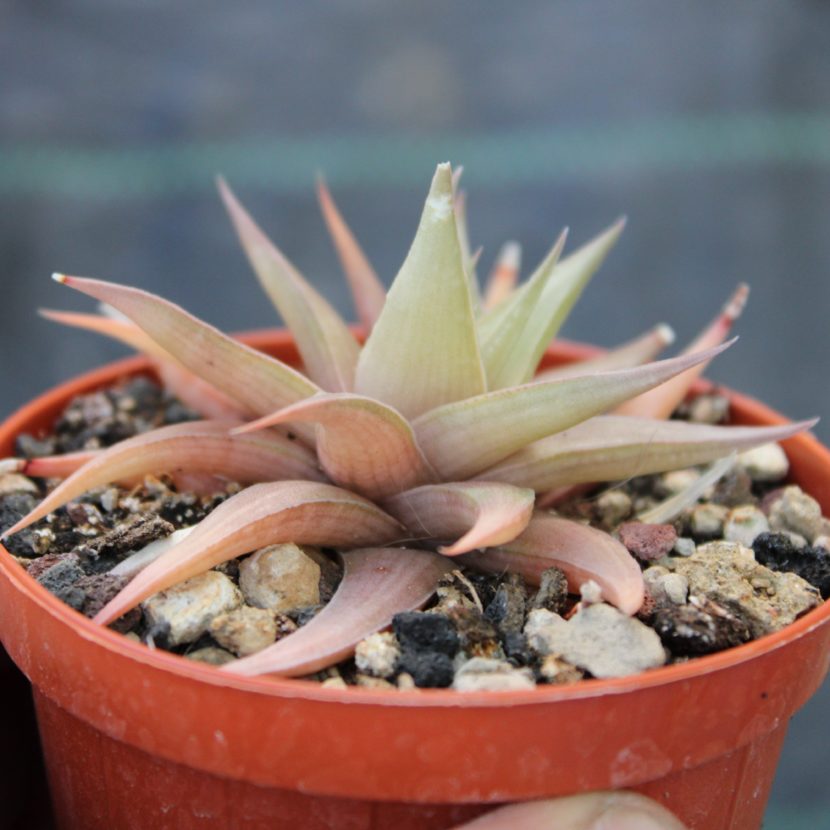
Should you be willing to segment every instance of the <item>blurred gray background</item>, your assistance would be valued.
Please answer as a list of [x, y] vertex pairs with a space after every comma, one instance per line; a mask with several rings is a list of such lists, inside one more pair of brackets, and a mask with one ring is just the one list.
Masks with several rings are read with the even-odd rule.
[[[506, 237], [523, 242], [527, 267], [535, 263], [564, 223], [579, 243], [625, 212], [630, 220], [623, 239], [571, 318], [564, 335], [612, 346], [664, 319], [686, 340], [708, 320], [740, 280], [751, 283], [753, 296], [738, 329], [742, 341], [715, 364], [708, 376], [756, 395], [791, 416], [825, 415], [816, 433], [830, 440], [828, 317], [830, 293], [830, 4], [819, 0], [667, 3], [642, 0], [408, 2], [304, 3], [128, 0], [0, 0], [0, 251], [2, 295], [0, 416], [61, 379], [124, 353], [92, 335], [57, 330], [34, 315], [36, 306], [90, 308], [88, 303], [47, 279], [54, 270], [112, 279], [158, 291], [227, 330], [262, 327], [276, 320], [251, 277], [214, 191], [213, 176], [221, 171], [290, 258], [348, 314], [352, 312], [313, 197], [313, 174], [324, 170], [335, 196], [378, 270], [390, 282], [411, 240], [434, 163], [445, 159], [464, 164], [473, 244], [484, 246], [484, 269]], [[829, 688], [793, 721], [766, 826], [772, 830], [830, 827]]]

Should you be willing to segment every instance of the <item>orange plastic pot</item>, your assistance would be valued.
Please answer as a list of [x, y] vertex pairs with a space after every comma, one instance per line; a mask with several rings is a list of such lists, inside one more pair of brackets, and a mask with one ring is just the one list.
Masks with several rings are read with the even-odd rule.
[[[33, 683], [52, 796], [60, 827], [69, 830], [230, 828], [332, 830], [449, 828], [499, 803], [609, 788], [631, 788], [658, 799], [695, 830], [748, 830], [759, 827], [789, 718], [813, 694], [828, 671], [830, 656], [830, 602], [784, 630], [730, 651], [631, 677], [515, 692], [458, 694], [444, 689], [392, 693], [356, 688], [337, 690], [298, 680], [227, 677], [215, 669], [147, 648], [97, 626], [54, 599], [3, 551], [0, 555], [0, 638], [13, 659]], [[17, 433], [45, 429], [71, 396], [108, 384], [125, 374], [148, 370], [145, 362], [136, 358], [93, 372], [54, 390], [20, 410], [0, 428], [0, 453], [7, 454]], [[786, 442], [795, 480], [830, 510], [830, 454], [810, 436]], [[752, 425], [785, 420], [759, 403], [734, 395], [733, 420]], [[297, 356], [285, 334], [252, 335], [249, 341], [289, 361]], [[563, 345], [547, 356], [550, 363], [586, 355], [587, 348]]]

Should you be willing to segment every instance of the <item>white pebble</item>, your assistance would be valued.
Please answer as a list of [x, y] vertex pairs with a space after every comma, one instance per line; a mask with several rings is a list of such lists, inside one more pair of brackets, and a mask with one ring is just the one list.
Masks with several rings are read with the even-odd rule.
[[752, 505], [742, 505], [732, 509], [727, 516], [724, 526], [723, 536], [726, 541], [737, 542], [747, 547], [751, 547], [756, 537], [762, 533], [768, 532], [770, 528], [767, 518], [761, 510]]
[[738, 462], [754, 482], [773, 482], [783, 480], [789, 471], [789, 462], [782, 448], [777, 443], [771, 443], [748, 450], [738, 455]]
[[454, 690], [463, 692], [480, 691], [509, 691], [535, 688], [535, 681], [529, 669], [518, 669], [504, 661], [481, 657], [475, 657], [465, 662], [456, 672], [452, 685]]
[[400, 648], [395, 635], [390, 631], [374, 633], [357, 644], [355, 652], [356, 665], [359, 671], [376, 677], [387, 678], [394, 674], [400, 655]]

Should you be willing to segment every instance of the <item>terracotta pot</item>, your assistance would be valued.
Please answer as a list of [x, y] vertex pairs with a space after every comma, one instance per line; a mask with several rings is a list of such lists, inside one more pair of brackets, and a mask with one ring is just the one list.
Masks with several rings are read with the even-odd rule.
[[[3, 551], [0, 555], [0, 636], [12, 658], [32, 681], [52, 793], [60, 827], [80, 830], [225, 828], [331, 830], [447, 828], [498, 803], [607, 788], [632, 788], [662, 801], [693, 829], [748, 830], [759, 827], [789, 717], [814, 693], [827, 672], [830, 655], [830, 602], [780, 632], [726, 652], [632, 677], [516, 692], [459, 694], [444, 689], [393, 693], [364, 689], [336, 690], [297, 680], [230, 678], [209, 667], [147, 648], [97, 626], [55, 600]], [[0, 454], [8, 454], [16, 433], [46, 429], [70, 397], [147, 368], [143, 359], [133, 359], [93, 372], [48, 393], [21, 410], [0, 428]], [[830, 513], [830, 454], [810, 436], [800, 436], [787, 442], [794, 480], [818, 498]], [[747, 424], [776, 423], [785, 420], [762, 405], [735, 394], [733, 420]], [[297, 357], [285, 334], [258, 334], [250, 340], [289, 361]], [[586, 355], [587, 349], [564, 344], [547, 357], [550, 363]]]

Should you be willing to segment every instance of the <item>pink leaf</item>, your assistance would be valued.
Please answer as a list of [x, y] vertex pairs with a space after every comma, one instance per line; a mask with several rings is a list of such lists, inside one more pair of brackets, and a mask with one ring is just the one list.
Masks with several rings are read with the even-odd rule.
[[182, 541], [142, 570], [94, 619], [101, 624], [108, 624], [153, 594], [206, 571], [220, 563], [270, 544], [289, 542], [330, 547], [360, 547], [372, 544], [388, 544], [403, 537], [402, 526], [370, 502], [344, 490], [330, 485], [304, 481], [286, 481], [253, 485], [221, 504]]
[[152, 359], [163, 385], [187, 406], [207, 418], [214, 419], [241, 418], [246, 414], [241, 407], [213, 386], [183, 366], [169, 353], [160, 347], [154, 340], [131, 321], [98, 315], [41, 309], [39, 313], [47, 319], [70, 326], [96, 332], [117, 340], [146, 355]]
[[251, 265], [265, 291], [283, 318], [294, 337], [309, 377], [325, 389], [331, 391], [351, 391], [354, 384], [354, 374], [360, 348], [347, 326], [335, 309], [311, 286], [263, 232], [237, 199], [221, 177], [218, 181], [220, 193]]
[[535, 376], [534, 381], [539, 382], [620, 369], [642, 365], [657, 358], [662, 351], [674, 341], [675, 335], [672, 329], [664, 324], [659, 324], [636, 339], [587, 360], [577, 361], [541, 372]]
[[[177, 424], [160, 428], [120, 442], [98, 453], [56, 488], [32, 511], [5, 534], [15, 533], [89, 490], [118, 481], [129, 481], [150, 473], [205, 473], [224, 476], [229, 480], [244, 483], [290, 478], [304, 478], [316, 481], [326, 480], [317, 467], [313, 453], [299, 443], [275, 432], [233, 436], [228, 432], [233, 423], [203, 421]], [[28, 468], [37, 469], [38, 463]]]
[[604, 599], [615, 605], [625, 613], [634, 614], [641, 607], [644, 597], [644, 584], [639, 565], [623, 545], [609, 535], [591, 527], [557, 517], [538, 513], [532, 518], [526, 530], [514, 540], [500, 547], [465, 555], [463, 561], [471, 566], [494, 572], [507, 570], [521, 574], [530, 584], [538, 584], [543, 571], [554, 566], [565, 572], [572, 593], [577, 593], [584, 581], [593, 580], [600, 585]]
[[395, 614], [418, 609], [426, 603], [435, 591], [438, 581], [452, 566], [448, 560], [431, 552], [404, 548], [366, 548], [341, 554], [344, 567], [343, 579], [331, 600], [309, 623], [287, 637], [251, 656], [224, 665], [221, 671], [248, 676], [266, 674], [297, 676], [315, 672], [334, 664], [353, 653], [356, 644], [369, 635], [388, 626]]
[[56, 274], [55, 279], [114, 307], [131, 319], [157, 343], [193, 372], [257, 415], [264, 415], [320, 391], [318, 387], [294, 369], [227, 336], [166, 300], [141, 290], [96, 280]]
[[383, 501], [384, 508], [406, 526], [415, 538], [458, 539], [454, 544], [438, 548], [441, 553], [452, 556], [479, 548], [500, 545], [514, 538], [525, 529], [533, 511], [534, 495], [531, 490], [485, 482], [472, 482], [428, 485], [404, 492]]
[[395, 410], [369, 398], [346, 394], [328, 394], [313, 397], [238, 429], [241, 432], [272, 425], [299, 422], [312, 422], [318, 424], [316, 449], [322, 467], [335, 483], [373, 499], [381, 498], [437, 479], [425, 460], [409, 423]]
[[386, 297], [386, 290], [339, 211], [323, 179], [318, 177], [317, 192], [320, 208], [349, 283], [358, 317], [367, 332], [371, 330], [383, 307]]
[[509, 241], [502, 246], [492, 271], [487, 279], [483, 304], [484, 311], [489, 311], [497, 307], [512, 293], [518, 282], [521, 263], [521, 246], [516, 241]]
[[[685, 398], [694, 383], [706, 369], [708, 361], [699, 364], [660, 387], [626, 402], [617, 409], [618, 414], [656, 418], [668, 418], [677, 407]], [[715, 319], [681, 354], [686, 355], [697, 353], [710, 349], [725, 341], [734, 323], [740, 316], [748, 298], [749, 288], [746, 284], [740, 284], [721, 312]]]

